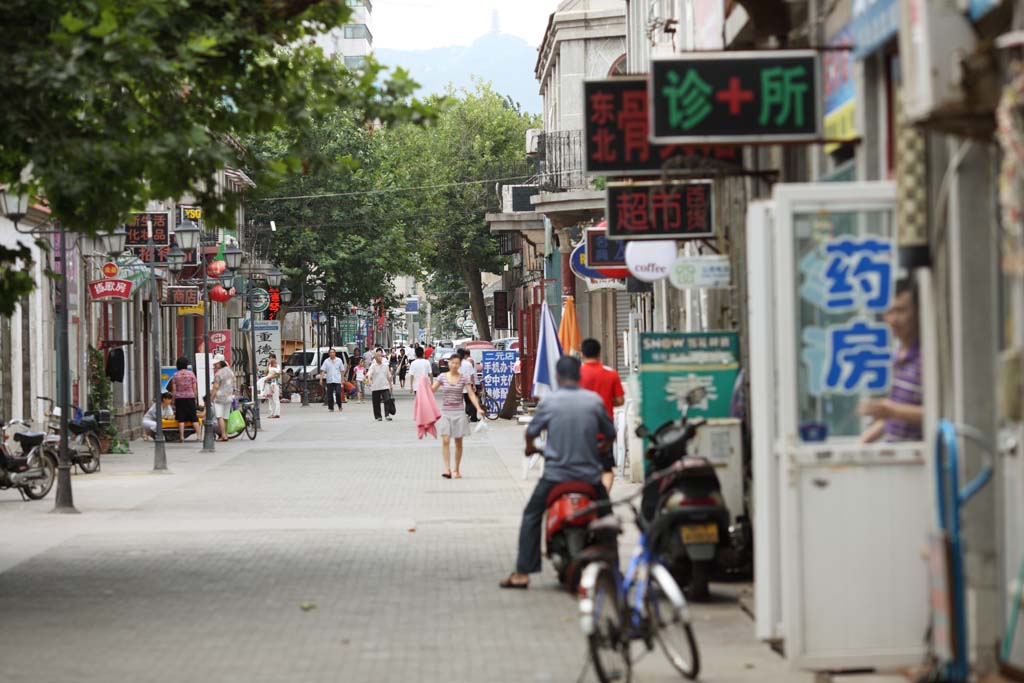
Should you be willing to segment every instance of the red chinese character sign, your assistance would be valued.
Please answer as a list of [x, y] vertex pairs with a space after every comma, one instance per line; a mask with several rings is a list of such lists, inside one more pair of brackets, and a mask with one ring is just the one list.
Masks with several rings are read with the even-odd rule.
[[269, 301], [265, 316], [267, 320], [277, 320], [281, 306], [280, 287], [268, 287], [267, 289], [269, 297]]
[[226, 362], [230, 367], [231, 361], [231, 331], [211, 331], [209, 335], [209, 340], [210, 346], [209, 353], [215, 355], [220, 354], [224, 356]]
[[108, 278], [102, 280], [94, 281], [89, 283], [89, 292], [91, 300], [96, 301], [107, 299], [117, 299], [126, 300], [130, 298], [132, 287], [132, 281]]
[[806, 50], [700, 53], [654, 59], [651, 64], [649, 87], [652, 140], [659, 143], [728, 142], [804, 142], [821, 138], [820, 67], [818, 53]]
[[649, 175], [660, 171], [670, 160], [681, 157], [696, 157], [736, 166], [742, 163], [741, 150], [736, 146], [700, 144], [694, 145], [652, 144], [649, 139], [649, 121], [647, 79], [630, 77], [585, 81], [584, 87], [586, 126], [585, 166], [588, 173], [618, 175], [643, 174]]
[[653, 181], [629, 183], [607, 183], [606, 194], [607, 237], [611, 240], [655, 239], [701, 239], [714, 237], [712, 182], [708, 181], [682, 181], [668, 182]]

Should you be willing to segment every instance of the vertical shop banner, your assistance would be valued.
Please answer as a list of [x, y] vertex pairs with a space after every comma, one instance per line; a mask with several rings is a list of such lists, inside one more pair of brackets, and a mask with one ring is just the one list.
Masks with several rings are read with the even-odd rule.
[[225, 360], [230, 367], [231, 363], [231, 333], [228, 329], [224, 331], [211, 331], [208, 338], [210, 344], [209, 353], [215, 355], [220, 354], [224, 356]]
[[167, 387], [170, 380], [177, 371], [176, 366], [162, 366], [160, 372], [160, 381], [161, 393], [168, 391]]
[[281, 344], [281, 324], [279, 320], [271, 321], [256, 321], [254, 329], [255, 342], [256, 346], [254, 352], [258, 368], [261, 373], [267, 369], [269, 355], [273, 354], [278, 358], [278, 367], [283, 367], [283, 363]]
[[732, 392], [739, 368], [739, 345], [737, 332], [691, 332], [641, 333], [640, 349], [641, 420], [652, 432], [667, 421], [678, 419], [683, 399], [688, 392], [697, 387], [706, 387], [707, 394], [704, 400], [690, 409], [690, 417], [722, 418], [729, 417]]
[[503, 330], [510, 329], [509, 319], [508, 292], [504, 290], [498, 290], [493, 293], [494, 313], [494, 328]]
[[506, 351], [482, 351], [482, 368], [483, 382], [488, 394], [496, 399], [499, 405], [503, 405], [509, 392], [513, 377], [513, 370], [518, 357], [518, 351], [510, 350]]
[[818, 52], [806, 50], [771, 50], [755, 52], [694, 53], [689, 55], [656, 58], [651, 62], [649, 84], [652, 140], [660, 144], [768, 142], [804, 142], [821, 138], [820, 65]]
[[855, 103], [854, 60], [851, 50], [842, 48], [853, 46], [853, 34], [847, 25], [828, 41], [829, 47], [834, 48], [825, 52], [823, 57], [824, 99], [824, 137], [831, 141], [824, 146], [824, 152], [830, 153], [839, 147], [841, 143], [836, 141], [848, 141], [857, 138], [855, 116], [856, 112]]
[[704, 239], [714, 237], [713, 209], [714, 205], [711, 181], [673, 181], [669, 182], [609, 182], [606, 187], [607, 238], [611, 240], [665, 239]]
[[649, 175], [660, 172], [663, 166], [671, 166], [672, 160], [682, 157], [694, 157], [715, 161], [718, 165], [741, 166], [742, 152], [737, 146], [700, 144], [688, 145], [667, 144], [661, 145], [650, 142], [647, 80], [643, 78], [618, 77], [609, 79], [591, 80], [584, 82], [585, 128], [585, 168], [588, 173], [597, 174], [624, 175], [640, 174]]
[[267, 287], [269, 301], [265, 316], [267, 320], [274, 320], [278, 319], [281, 305], [280, 287]]

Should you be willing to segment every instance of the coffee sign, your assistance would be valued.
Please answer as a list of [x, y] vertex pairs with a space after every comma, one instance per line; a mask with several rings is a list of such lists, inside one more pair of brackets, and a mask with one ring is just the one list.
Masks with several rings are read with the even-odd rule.
[[630, 273], [637, 279], [644, 282], [652, 282], [660, 280], [668, 276], [671, 267], [676, 258], [677, 249], [675, 241], [670, 240], [658, 241], [645, 241], [627, 242], [625, 250], [625, 260]]

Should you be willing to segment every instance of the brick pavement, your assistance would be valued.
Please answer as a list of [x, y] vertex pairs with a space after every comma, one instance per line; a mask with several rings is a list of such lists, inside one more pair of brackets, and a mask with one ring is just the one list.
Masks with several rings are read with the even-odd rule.
[[[283, 419], [268, 421], [258, 440], [217, 444], [217, 454], [200, 454], [196, 445], [168, 445], [171, 475], [150, 475], [151, 445], [136, 442], [132, 456], [107, 456], [101, 474], [74, 477], [79, 516], [51, 515], [52, 497], [38, 503], [21, 503], [16, 492], [0, 492], [0, 515], [5, 529], [0, 564], [0, 681], [445, 681], [577, 681], [585, 661], [585, 647], [576, 622], [574, 602], [556, 587], [549, 567], [527, 592], [499, 591], [495, 583], [512, 568], [519, 515], [532, 483], [520, 481], [521, 427], [499, 422], [467, 442], [462, 481], [440, 479], [439, 445], [432, 440], [417, 441], [411, 419], [411, 401], [402, 394], [395, 423], [374, 423], [369, 404], [349, 404], [340, 418], [319, 407], [285, 406]], [[753, 639], [753, 625], [731, 599], [695, 608], [706, 681], [808, 680], [785, 671], [782, 661]], [[678, 680], [657, 652], [637, 666], [635, 681]]]

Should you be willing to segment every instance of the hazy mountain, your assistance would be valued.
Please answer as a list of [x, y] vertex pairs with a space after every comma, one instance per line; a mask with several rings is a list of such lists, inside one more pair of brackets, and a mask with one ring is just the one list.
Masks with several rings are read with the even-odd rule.
[[533, 73], [538, 51], [521, 38], [496, 32], [491, 32], [479, 38], [470, 46], [457, 46], [419, 50], [375, 49], [374, 56], [385, 66], [403, 66], [422, 87], [421, 94], [442, 92], [450, 82], [457, 87], [472, 88], [471, 76], [478, 76], [491, 83], [495, 90], [504, 95], [509, 95], [522, 106], [523, 110], [532, 113], [542, 113], [542, 99]]

